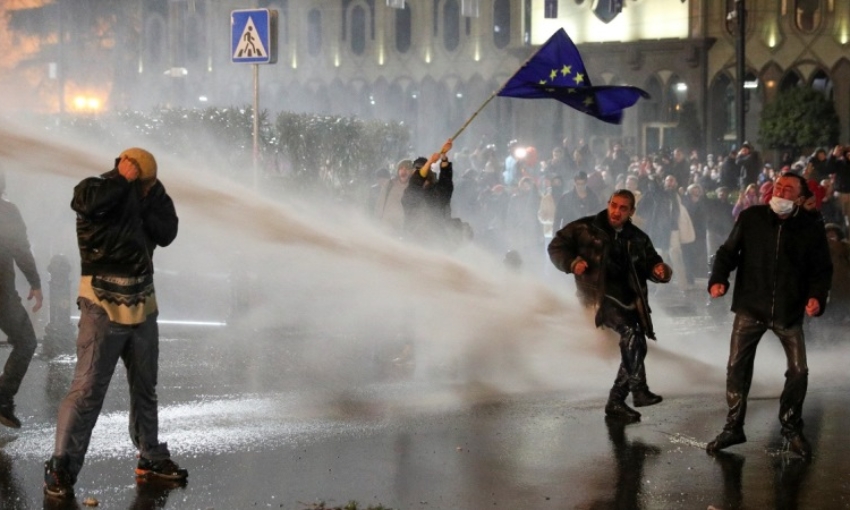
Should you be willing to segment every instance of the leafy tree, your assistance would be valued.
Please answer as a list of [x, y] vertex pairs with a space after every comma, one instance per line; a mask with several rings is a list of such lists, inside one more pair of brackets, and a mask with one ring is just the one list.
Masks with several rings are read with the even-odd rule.
[[674, 130], [673, 135], [674, 141], [673, 145], [688, 150], [695, 149], [702, 153], [703, 144], [702, 141], [702, 132], [698, 116], [695, 102], [691, 101], [687, 101], [682, 106], [680, 111], [678, 124]]
[[837, 143], [840, 133], [840, 121], [833, 102], [817, 91], [807, 87], [794, 87], [779, 93], [774, 101], [764, 107], [760, 124], [759, 141], [765, 147], [778, 150], [788, 150], [796, 154], [816, 146], [831, 146]]

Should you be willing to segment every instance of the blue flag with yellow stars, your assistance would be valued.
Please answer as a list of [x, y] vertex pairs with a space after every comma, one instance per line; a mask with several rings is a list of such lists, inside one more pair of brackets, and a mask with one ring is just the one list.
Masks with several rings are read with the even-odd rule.
[[502, 88], [497, 95], [505, 97], [528, 98], [548, 98], [555, 99], [575, 109], [609, 123], [619, 124], [622, 119], [623, 110], [635, 104], [641, 97], [647, 98], [651, 97], [645, 90], [631, 86], [592, 86], [578, 50], [563, 28], [555, 33]]

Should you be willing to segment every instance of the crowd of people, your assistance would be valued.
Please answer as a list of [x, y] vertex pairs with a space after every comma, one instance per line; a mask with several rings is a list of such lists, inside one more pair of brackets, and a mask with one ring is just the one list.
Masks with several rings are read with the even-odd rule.
[[[514, 140], [501, 150], [489, 143], [472, 150], [462, 149], [453, 154], [454, 188], [450, 203], [450, 215], [463, 221], [473, 242], [497, 255], [509, 253], [526, 271], [545, 275], [549, 265], [545, 247], [557, 231], [572, 221], [599, 213], [614, 190], [627, 189], [634, 194], [637, 206], [631, 221], [649, 235], [655, 248], [673, 267], [675, 287], [683, 291], [698, 289], [696, 279], [708, 279], [711, 258], [730, 232], [742, 211], [757, 204], [769, 204], [774, 183], [784, 172], [802, 176], [807, 182], [805, 208], [818, 213], [824, 225], [838, 238], [834, 251], [837, 268], [847, 264], [840, 259], [850, 223], [850, 145], [816, 149], [812, 154], [795, 157], [785, 152], [777, 165], [765, 161], [748, 141], [739, 148], [722, 155], [704, 155], [681, 148], [644, 156], [628, 155], [620, 144], [614, 144], [602, 158], [594, 155], [583, 139], [574, 145], [567, 139], [551, 150], [551, 158], [541, 158], [533, 147], [523, 147]], [[399, 163], [396, 176], [382, 178], [383, 185], [376, 185], [370, 206], [376, 217], [390, 229], [403, 236], [403, 211], [400, 205], [401, 193], [408, 180], [412, 163], [408, 159]], [[850, 321], [846, 307], [832, 307], [830, 319]], [[835, 300], [844, 299], [843, 276], [836, 274]]]
[[[583, 141], [573, 151], [566, 139], [546, 161], [513, 141], [504, 160], [493, 145], [449, 155], [453, 145], [451, 138], [434, 155], [399, 161], [394, 176], [383, 170], [369, 193], [369, 211], [390, 233], [412, 241], [451, 250], [471, 241], [505, 256], [506, 264], [536, 272], [552, 266], [574, 276], [581, 304], [595, 310], [596, 325], [620, 334], [621, 363], [605, 409], [606, 417], [633, 422], [641, 415], [625, 403], [630, 394], [635, 408], [659, 404], [663, 398], [649, 390], [644, 362], [648, 338], [654, 338], [647, 284], [675, 282], [681, 290], [697, 289], [697, 278], [706, 278], [704, 292], [717, 299], [731, 290], [734, 319], [727, 372], [728, 417], [723, 431], [706, 447], [713, 452], [747, 441], [743, 427], [756, 347], [767, 329], [779, 336], [787, 357], [786, 385], [780, 400], [780, 422], [791, 451], [809, 459], [812, 449], [803, 435], [802, 407], [808, 380], [803, 324], [805, 317], [825, 316], [841, 324], [850, 323], [850, 246], [846, 241], [850, 219], [850, 146], [821, 149], [804, 158], [783, 157], [778, 172], [747, 143], [720, 159], [681, 150], [642, 158], [630, 157], [617, 144], [602, 158], [596, 158]], [[127, 369], [130, 395], [130, 437], [139, 454], [136, 475], [185, 482], [189, 472], [172, 461], [168, 446], [159, 440], [156, 385], [159, 340], [152, 260], [155, 248], [168, 246], [177, 236], [178, 220], [173, 202], [158, 178], [155, 156], [140, 147], [122, 151], [109, 172], [82, 180], [74, 189], [71, 207], [75, 213], [82, 272], [77, 303], [81, 311], [74, 379], [58, 410], [55, 450], [44, 466], [44, 491], [49, 497], [70, 498], [116, 365], [120, 359]], [[14, 347], [0, 376], [0, 424], [19, 429], [14, 399], [35, 350], [33, 327], [14, 285], [14, 265], [26, 275], [37, 312], [42, 302], [40, 281], [20, 214], [12, 203], [0, 200], [0, 326]], [[0, 172], [0, 194], [6, 184]]]

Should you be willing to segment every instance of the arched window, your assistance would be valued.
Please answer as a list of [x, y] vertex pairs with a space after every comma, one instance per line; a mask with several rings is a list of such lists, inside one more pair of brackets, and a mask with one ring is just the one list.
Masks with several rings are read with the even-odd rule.
[[355, 5], [351, 11], [351, 16], [350, 43], [352, 52], [356, 55], [362, 55], [365, 50], [366, 42], [366, 30], [367, 26], [366, 19], [366, 11], [362, 5]]
[[511, 13], [510, 0], [494, 0], [493, 7], [493, 18], [494, 22], [493, 31], [493, 41], [496, 48], [501, 49], [505, 48], [510, 43]]
[[443, 37], [444, 47], [450, 52], [456, 50], [460, 42], [460, 7], [457, 0], [446, 0], [443, 6], [443, 14], [442, 18], [443, 24]]
[[308, 13], [307, 40], [307, 49], [310, 56], [315, 57], [319, 55], [321, 51], [322, 41], [321, 12], [317, 9], [313, 9]]
[[812, 89], [822, 93], [826, 99], [831, 100], [833, 99], [833, 82], [823, 70], [818, 70], [813, 76], [811, 82], [811, 87]]
[[810, 33], [816, 31], [820, 26], [822, 18], [821, 0], [795, 0], [795, 8], [794, 13], [795, 19], [795, 23], [798, 29], [806, 33]]
[[406, 6], [402, 9], [396, 9], [395, 14], [395, 26], [396, 48], [399, 53], [407, 53], [411, 46], [411, 39], [412, 23], [410, 6]]
[[790, 70], [785, 74], [780, 82], [779, 89], [780, 92], [796, 87], [800, 86], [802, 84], [802, 80], [799, 74], [796, 71]]

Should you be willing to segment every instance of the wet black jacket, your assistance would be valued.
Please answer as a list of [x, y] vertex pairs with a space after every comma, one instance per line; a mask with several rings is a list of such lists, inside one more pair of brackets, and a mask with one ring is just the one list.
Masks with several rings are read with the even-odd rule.
[[790, 217], [782, 221], [767, 205], [756, 205], [742, 211], [727, 240], [717, 251], [708, 284], [709, 288], [718, 282], [729, 288], [729, 277], [732, 270], [737, 270], [732, 305], [732, 312], [742, 313], [773, 326], [788, 327], [803, 319], [807, 302], [811, 298], [816, 298], [820, 304], [820, 315], [825, 311], [833, 269], [823, 225], [818, 216], [796, 208]]
[[[615, 236], [615, 232], [608, 222], [607, 209], [595, 215], [582, 218], [571, 223], [557, 232], [548, 247], [548, 252], [551, 260], [558, 269], [566, 273], [571, 273], [578, 256], [589, 265], [583, 274], [575, 276], [579, 300], [586, 306], [599, 306], [606, 293], [605, 269], [609, 250]], [[640, 288], [635, 288], [634, 282], [627, 282], [633, 291], [643, 298], [646, 308], [646, 314], [650, 312], [646, 298], [646, 280], [661, 283], [669, 281], [672, 274], [668, 267], [667, 276], [664, 280], [656, 279], [652, 272], [655, 265], [663, 262], [662, 258], [658, 255], [649, 237], [631, 222], [627, 222], [618, 236], [627, 242], [629, 256]], [[648, 315], [644, 320], [649, 321]]]
[[75, 188], [71, 207], [77, 214], [76, 226], [83, 275], [141, 276], [153, 273], [152, 255], [156, 246], [168, 246], [177, 235], [178, 221], [173, 203], [161, 183], [157, 180], [146, 196], [142, 197], [140, 181], [129, 182], [115, 169], [100, 176], [84, 179]]
[[41, 283], [27, 235], [27, 230], [19, 210], [13, 203], [0, 199], [0, 300], [6, 297], [18, 296], [15, 284], [16, 278], [14, 268], [16, 264], [25, 276], [32, 289], [41, 289]]

